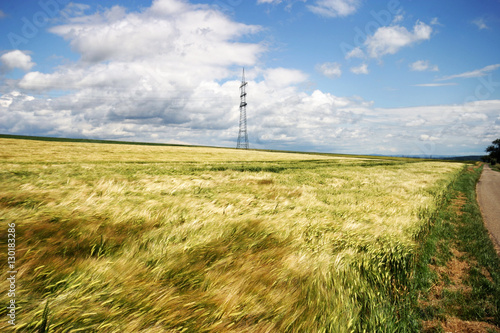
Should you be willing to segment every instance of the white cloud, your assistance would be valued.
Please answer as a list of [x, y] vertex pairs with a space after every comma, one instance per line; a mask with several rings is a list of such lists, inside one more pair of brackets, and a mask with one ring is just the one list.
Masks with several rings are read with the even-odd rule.
[[28, 101], [34, 100], [34, 97], [25, 95], [21, 93], [18, 91], [12, 91], [12, 92], [5, 94], [0, 97], [0, 107], [7, 108], [9, 108], [11, 105], [15, 100]]
[[409, 65], [410, 70], [415, 71], [439, 71], [439, 69], [437, 65], [430, 65], [428, 60], [419, 60]]
[[328, 17], [339, 17], [347, 16], [356, 12], [360, 5], [360, 0], [316, 0], [315, 4], [307, 6], [310, 11], [318, 15]]
[[[293, 6], [298, 2], [306, 2], [309, 0], [257, 0], [257, 3], [258, 5], [263, 4], [268, 4], [274, 6], [276, 6], [283, 3], [286, 3], [285, 10], [290, 11]], [[230, 3], [233, 1], [229, 1]], [[220, 1], [215, 1], [218, 2]]]
[[352, 73], [357, 74], [368, 74], [369, 72], [368, 67], [366, 63], [364, 63], [359, 66], [355, 67], [353, 67], [350, 69]]
[[436, 141], [440, 139], [438, 137], [430, 136], [426, 134], [421, 134], [423, 135], [420, 135], [419, 139], [422, 141]]
[[24, 71], [29, 71], [32, 67], [36, 65], [32, 60], [31, 56], [22, 51], [18, 50], [14, 50], [6, 53], [0, 56], [0, 60], [3, 65], [3, 71], [7, 72], [15, 69], [16, 68], [22, 69]]
[[461, 115], [462, 119], [472, 121], [479, 121], [481, 122], [486, 121], [488, 120], [488, 116], [484, 113], [478, 112], [466, 112], [462, 116]]
[[427, 122], [423, 119], [419, 118], [420, 119], [416, 119], [408, 122], [404, 125], [408, 127], [421, 126]]
[[[464, 152], [463, 147], [471, 154], [478, 154], [484, 150], [484, 145], [477, 138], [487, 138], [493, 140], [500, 129], [500, 124], [495, 124], [494, 120], [497, 116], [496, 108], [500, 107], [500, 100], [487, 100], [457, 105], [446, 105], [385, 109], [377, 108], [377, 122], [381, 131], [391, 131], [391, 142], [407, 142], [415, 148], [411, 154], [419, 154], [432, 155], [441, 154], [448, 155], [455, 154], [456, 149]], [[416, 144], [415, 139], [434, 144], [430, 146]], [[400, 127], [403, 122], [407, 127]]]
[[[54, 133], [67, 136], [86, 136], [102, 138], [129, 138], [158, 141], [180, 140], [186, 142], [205, 144], [211, 140], [216, 145], [227, 140], [234, 124], [238, 125], [239, 85], [238, 78], [241, 74], [241, 67], [253, 67], [265, 49], [261, 44], [242, 42], [243, 37], [261, 31], [260, 27], [236, 22], [211, 5], [192, 5], [185, 1], [157, 0], [150, 7], [137, 12], [129, 12], [118, 6], [91, 15], [68, 18], [66, 23], [53, 27], [50, 31], [65, 38], [81, 57], [80, 61], [59, 66], [55, 71], [43, 73], [38, 71], [27, 73], [18, 83], [20, 88], [36, 93], [42, 90], [53, 97], [50, 101], [37, 100], [24, 105], [27, 109], [17, 114], [31, 119], [27, 112], [37, 109], [49, 109], [62, 116], [74, 126], [54, 125]], [[275, 84], [293, 84], [304, 79], [304, 74], [294, 70], [267, 69], [268, 86]], [[37, 118], [41, 123], [27, 122], [10, 130], [33, 127], [43, 131], [46, 118]], [[204, 137], [207, 132], [220, 130], [219, 135]], [[10, 104], [9, 109], [18, 108], [19, 102]]]
[[[485, 145], [476, 138], [485, 138], [492, 142], [500, 130], [498, 114], [500, 100], [481, 101], [459, 105], [447, 105], [401, 108], [374, 108], [373, 103], [357, 98], [340, 97], [317, 90], [308, 94], [291, 87], [271, 87], [264, 81], [248, 81], [248, 127], [251, 145], [256, 148], [270, 148], [296, 150], [300, 149], [335, 152], [368, 153], [385, 153], [380, 147], [391, 147], [394, 153], [405, 154], [454, 154], [454, 149], [462, 153], [464, 141], [471, 153], [481, 153]], [[194, 144], [234, 146], [237, 135], [239, 97], [238, 93], [239, 81], [234, 79], [223, 84], [204, 82], [195, 93], [187, 98], [185, 106], [178, 99], [165, 104], [159, 98], [137, 99], [130, 105], [108, 100], [103, 93], [99, 99], [91, 99], [86, 94], [62, 96], [48, 100], [28, 96], [18, 93], [6, 94], [0, 97], [0, 133], [40, 134], [48, 135], [158, 142], [181, 142]], [[418, 142], [434, 144], [431, 146], [419, 145]], [[145, 109], [153, 109], [149, 114]]]
[[163, 18], [166, 14], [167, 16], [174, 15], [184, 13], [189, 10], [190, 5], [182, 0], [165, 0], [157, 1], [159, 0], [154, 0], [150, 9], [151, 12], [157, 14], [161, 15]]
[[435, 17], [431, 20], [430, 24], [432, 25], [436, 25], [441, 26], [443, 25], [440, 23], [438, 18], [436, 17]]
[[412, 45], [421, 41], [430, 39], [432, 28], [423, 22], [417, 21], [413, 29], [413, 32], [408, 31], [405, 27], [394, 25], [396, 26], [379, 27], [373, 36], [369, 36], [364, 43], [368, 51], [368, 54], [373, 58], [379, 58], [384, 55], [389, 54], [394, 54], [404, 47]]
[[298, 70], [282, 68], [273, 68], [265, 71], [264, 75], [266, 82], [269, 86], [276, 87], [284, 87], [292, 85], [303, 82], [307, 79], [307, 76], [302, 72]]
[[59, 35], [70, 41], [73, 50], [81, 54], [82, 60], [92, 63], [109, 60], [126, 61], [131, 61], [154, 56], [162, 56], [165, 62], [176, 62], [180, 60], [187, 63], [193, 62], [210, 65], [243, 64], [249, 64], [254, 63], [258, 54], [263, 51], [263, 47], [257, 44], [237, 43], [232, 42], [237, 38], [260, 31], [261, 27], [234, 22], [224, 15], [208, 6], [198, 5], [193, 5], [177, 0], [155, 0], [150, 8], [140, 13], [127, 13], [124, 8], [116, 6], [103, 13], [97, 13], [83, 18], [74, 18], [67, 24], [54, 27], [49, 30]]
[[[490, 143], [500, 131], [498, 116], [500, 101], [487, 101], [457, 105], [428, 106], [417, 108], [374, 108], [373, 102], [357, 97], [343, 97], [316, 90], [310, 93], [302, 92], [295, 86], [308, 80], [302, 71], [286, 68], [258, 68], [260, 55], [267, 50], [259, 43], [244, 42], [245, 36], [259, 32], [263, 28], [239, 23], [208, 5], [192, 5], [187, 2], [165, 0], [153, 2], [152, 7], [136, 12], [124, 11], [118, 7], [92, 15], [74, 17], [64, 24], [51, 28], [53, 32], [64, 37], [81, 57], [80, 61], [59, 66], [53, 72], [28, 72], [18, 83], [23, 93], [13, 92], [0, 96], [0, 133], [44, 135], [157, 142], [172, 142], [235, 147], [238, 130], [241, 67], [245, 66], [248, 82], [247, 110], [249, 138], [252, 147], [260, 148], [360, 153], [380, 153], [383, 146], [396, 153], [404, 153], [424, 135], [437, 139], [431, 142], [444, 151], [451, 152], [449, 145], [456, 146], [465, 142], [477, 152], [476, 138], [488, 138]], [[333, 78], [341, 74], [341, 67], [336, 62], [317, 67]]]
[[91, 8], [90, 6], [85, 4], [79, 3], [69, 2], [60, 12], [62, 18], [68, 18], [72, 17], [78, 20], [78, 18], [82, 18], [84, 19], [85, 12]]
[[393, 24], [395, 24], [403, 21], [404, 19], [404, 15], [400, 14], [398, 15], [396, 15], [393, 20], [392, 23]]
[[443, 77], [437, 80], [440, 81], [449, 80], [457, 78], [475, 78], [484, 76], [491, 72], [496, 70], [500, 68], [500, 64], [496, 64], [492, 65], [486, 66], [483, 68], [471, 71], [453, 75]]
[[485, 29], [489, 29], [489, 28], [486, 23], [484, 19], [485, 18], [478, 18], [471, 22], [474, 24], [481, 30]]
[[355, 58], [365, 58], [365, 54], [361, 49], [360, 47], [356, 47], [349, 52], [347, 54], [345, 57], [346, 59]]
[[326, 63], [318, 64], [315, 69], [323, 75], [330, 78], [336, 78], [340, 77], [342, 73], [341, 69], [341, 65], [339, 63], [335, 63], [325, 62]]
[[454, 86], [458, 84], [456, 83], [428, 83], [424, 84], [417, 84], [413, 86], [422, 87], [433, 87], [450, 86]]
[[[24, 132], [69, 136], [87, 136], [95, 138], [126, 139], [167, 142], [174, 140], [198, 144], [227, 145], [232, 147], [237, 131], [241, 67], [246, 66], [249, 83], [249, 120], [259, 112], [268, 115], [280, 108], [275, 104], [271, 110], [266, 109], [269, 98], [281, 100], [284, 106], [297, 96], [295, 85], [306, 81], [308, 76], [298, 70], [283, 68], [258, 69], [254, 67], [265, 48], [259, 44], [244, 43], [240, 41], [245, 35], [259, 32], [262, 28], [235, 22], [209, 5], [191, 5], [186, 2], [165, 0], [154, 2], [151, 8], [129, 13], [118, 7], [89, 16], [72, 18], [65, 24], [53, 27], [51, 31], [64, 37], [81, 56], [81, 61], [61, 66], [49, 73], [29, 72], [17, 83], [21, 89], [37, 92], [44, 91], [50, 95], [60, 91], [50, 99], [37, 99], [27, 102], [17, 98], [15, 102], [7, 96], [2, 99], [3, 117], [9, 117], [7, 132]], [[260, 132], [254, 129], [255, 136]]]
[[106, 11], [87, 16], [70, 18], [68, 23], [51, 28], [52, 32], [61, 36], [68, 40], [73, 49], [81, 55], [81, 63], [63, 66], [55, 72], [49, 74], [36, 72], [27, 74], [20, 83], [23, 88], [43, 90], [60, 89], [101, 88], [105, 86], [112, 91], [119, 89], [135, 89], [143, 84], [155, 87], [162, 85], [166, 97], [176, 92], [194, 88], [200, 81], [221, 80], [233, 75], [231, 66], [253, 66], [265, 48], [261, 44], [238, 42], [242, 37], [259, 32], [261, 28], [257, 26], [241, 24], [232, 20], [213, 7], [205, 5], [192, 5], [184, 1], [172, 0], [155, 0], [151, 7], [139, 12], [127, 13], [123, 8], [116, 6]]
[[[496, 123], [500, 104], [498, 100], [469, 103], [462, 105], [446, 105], [391, 109], [376, 108], [370, 103], [359, 99], [340, 97], [317, 90], [309, 95], [289, 87], [270, 89], [266, 81], [250, 81], [248, 88], [249, 94], [248, 121], [250, 140], [253, 147], [313, 150], [360, 153], [384, 153], [378, 147], [382, 146], [395, 148], [394, 153], [437, 155], [435, 154], [453, 154], [451, 147], [457, 148], [467, 141], [471, 152], [480, 152], [485, 148], [480, 144], [473, 144], [477, 138], [487, 138], [491, 142], [500, 129], [500, 123]], [[169, 142], [176, 139], [178, 142], [233, 146], [237, 136], [238, 98], [233, 91], [238, 91], [239, 81], [233, 80], [222, 85], [212, 82], [203, 84], [198, 91], [181, 110], [190, 109], [189, 113], [168, 119], [166, 114], [158, 114], [156, 118], [141, 118], [139, 114], [130, 113], [129, 118], [120, 117], [117, 109], [107, 105], [102, 105], [102, 101], [88, 100], [84, 112], [69, 111], [75, 106], [70, 96], [62, 97], [49, 101], [18, 94], [14, 96], [2, 96], [0, 100], [10, 100], [8, 107], [0, 107], [0, 131], [7, 133], [22, 133], [29, 129], [31, 134], [70, 136], [88, 136], [93, 138], [118, 139]], [[418, 141], [433, 143], [430, 147], [417, 145]], [[102, 112], [110, 111], [107, 117], [103, 117]], [[134, 109], [143, 104], [137, 103]]]

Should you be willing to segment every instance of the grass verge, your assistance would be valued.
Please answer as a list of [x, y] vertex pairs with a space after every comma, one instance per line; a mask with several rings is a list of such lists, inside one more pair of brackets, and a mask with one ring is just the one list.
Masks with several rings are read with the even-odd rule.
[[415, 282], [416, 289], [419, 293], [418, 304], [423, 332], [500, 332], [500, 260], [495, 251], [482, 220], [481, 214], [476, 199], [475, 186], [480, 176], [482, 167], [478, 165], [466, 169], [454, 183], [445, 197], [443, 208], [438, 213], [434, 224], [423, 246], [421, 256], [417, 266]]

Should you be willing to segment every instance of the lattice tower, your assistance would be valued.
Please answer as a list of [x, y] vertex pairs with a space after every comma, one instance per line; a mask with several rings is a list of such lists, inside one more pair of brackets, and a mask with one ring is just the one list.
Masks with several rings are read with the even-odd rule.
[[245, 73], [243, 68], [242, 79], [240, 87], [240, 110], [239, 131], [237, 143], [237, 148], [249, 149], [248, 135], [247, 128], [246, 108], [247, 104], [246, 99], [246, 87], [248, 83], [245, 80]]

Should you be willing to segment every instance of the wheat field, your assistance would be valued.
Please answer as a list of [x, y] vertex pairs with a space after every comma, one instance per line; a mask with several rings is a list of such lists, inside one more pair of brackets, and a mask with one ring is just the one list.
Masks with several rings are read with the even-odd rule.
[[[1, 319], [1, 331], [92, 332], [398, 332], [415, 330], [410, 301], [406, 299], [420, 242], [447, 187], [463, 168], [464, 164], [406, 159], [376, 159], [215, 148], [150, 146], [0, 139], [0, 217], [2, 224], [0, 244], [6, 249], [7, 224], [16, 224], [17, 310], [15, 327]], [[8, 281], [1, 279], [1, 304], [7, 304]], [[0, 260], [7, 263], [6, 250], [1, 250]], [[6, 308], [2, 306], [1, 316], [6, 319]]]

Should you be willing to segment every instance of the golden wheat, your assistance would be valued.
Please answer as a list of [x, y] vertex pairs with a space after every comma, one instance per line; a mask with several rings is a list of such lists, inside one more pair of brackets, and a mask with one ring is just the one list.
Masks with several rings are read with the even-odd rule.
[[[0, 212], [3, 222], [16, 222], [18, 279], [20, 283], [18, 331], [39, 328], [47, 298], [51, 332], [305, 332], [396, 331], [405, 326], [404, 315], [396, 305], [404, 294], [405, 284], [412, 273], [412, 263], [418, 249], [418, 237], [425, 228], [440, 196], [461, 168], [462, 164], [409, 160], [362, 159], [227, 149], [47, 142], [2, 139]], [[8, 283], [2, 280], [0, 286], [4, 291]], [[7, 298], [2, 291], [1, 301], [5, 304]], [[6, 260], [3, 250], [0, 260]], [[0, 328], [8, 329], [3, 321]]]

